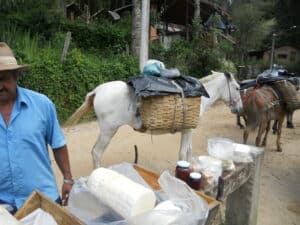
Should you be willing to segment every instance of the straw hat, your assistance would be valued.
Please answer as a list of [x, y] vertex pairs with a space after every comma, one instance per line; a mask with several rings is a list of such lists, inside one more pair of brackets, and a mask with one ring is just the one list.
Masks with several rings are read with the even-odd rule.
[[16, 70], [23, 71], [28, 69], [28, 66], [24, 65], [18, 65], [16, 58], [15, 58], [13, 53], [9, 46], [5, 43], [4, 42], [0, 42], [0, 71], [12, 70]]

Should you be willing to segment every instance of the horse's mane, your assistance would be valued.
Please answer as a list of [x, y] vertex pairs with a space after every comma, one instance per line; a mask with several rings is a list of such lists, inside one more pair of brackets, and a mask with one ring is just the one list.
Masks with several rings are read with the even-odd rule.
[[201, 83], [206, 83], [212, 80], [221, 75], [223, 75], [223, 74], [222, 72], [210, 71], [213, 73], [210, 75], [208, 75], [200, 79], [199, 79]]

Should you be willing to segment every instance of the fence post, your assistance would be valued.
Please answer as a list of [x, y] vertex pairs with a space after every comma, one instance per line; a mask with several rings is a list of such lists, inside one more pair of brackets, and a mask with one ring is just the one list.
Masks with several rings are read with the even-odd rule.
[[264, 150], [260, 148], [253, 148], [251, 153], [253, 156], [254, 160], [251, 166], [250, 172], [250, 176], [247, 182], [234, 192], [227, 196], [226, 206], [225, 223], [227, 225], [257, 225], [257, 213], [259, 197], [260, 181], [261, 172], [262, 164], [264, 156]]
[[63, 51], [61, 57], [61, 63], [64, 63], [66, 59], [66, 57], [69, 47], [71, 40], [71, 32], [67, 32], [65, 40], [64, 45]]

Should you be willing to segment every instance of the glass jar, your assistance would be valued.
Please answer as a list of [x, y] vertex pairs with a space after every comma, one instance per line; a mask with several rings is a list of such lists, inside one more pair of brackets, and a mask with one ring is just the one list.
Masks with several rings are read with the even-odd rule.
[[191, 171], [190, 167], [190, 163], [186, 161], [178, 161], [177, 164], [175, 172], [175, 176], [183, 181], [187, 183], [188, 181], [189, 175]]
[[188, 180], [188, 184], [192, 189], [196, 190], [200, 190], [201, 186], [201, 174], [197, 172], [194, 172], [190, 173]]

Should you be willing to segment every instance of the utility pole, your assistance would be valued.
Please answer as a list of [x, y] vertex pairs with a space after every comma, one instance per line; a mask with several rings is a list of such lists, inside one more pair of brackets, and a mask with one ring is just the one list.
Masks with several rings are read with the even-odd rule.
[[142, 0], [142, 7], [141, 26], [141, 46], [140, 50], [139, 63], [141, 72], [145, 64], [148, 59], [149, 41], [149, 31], [150, 13], [150, 0]]
[[273, 64], [274, 53], [275, 45], [275, 41], [276, 35], [274, 32], [272, 35], [272, 45], [271, 49], [270, 62], [270, 69], [272, 72]]
[[272, 45], [271, 49], [270, 62], [270, 69], [272, 72], [273, 66], [274, 55], [275, 49], [275, 39], [276, 37], [286, 33], [286, 32], [294, 29], [298, 26], [293, 25], [295, 26], [292, 26], [289, 28], [283, 31], [278, 32], [276, 35], [275, 31], [272, 35]]

